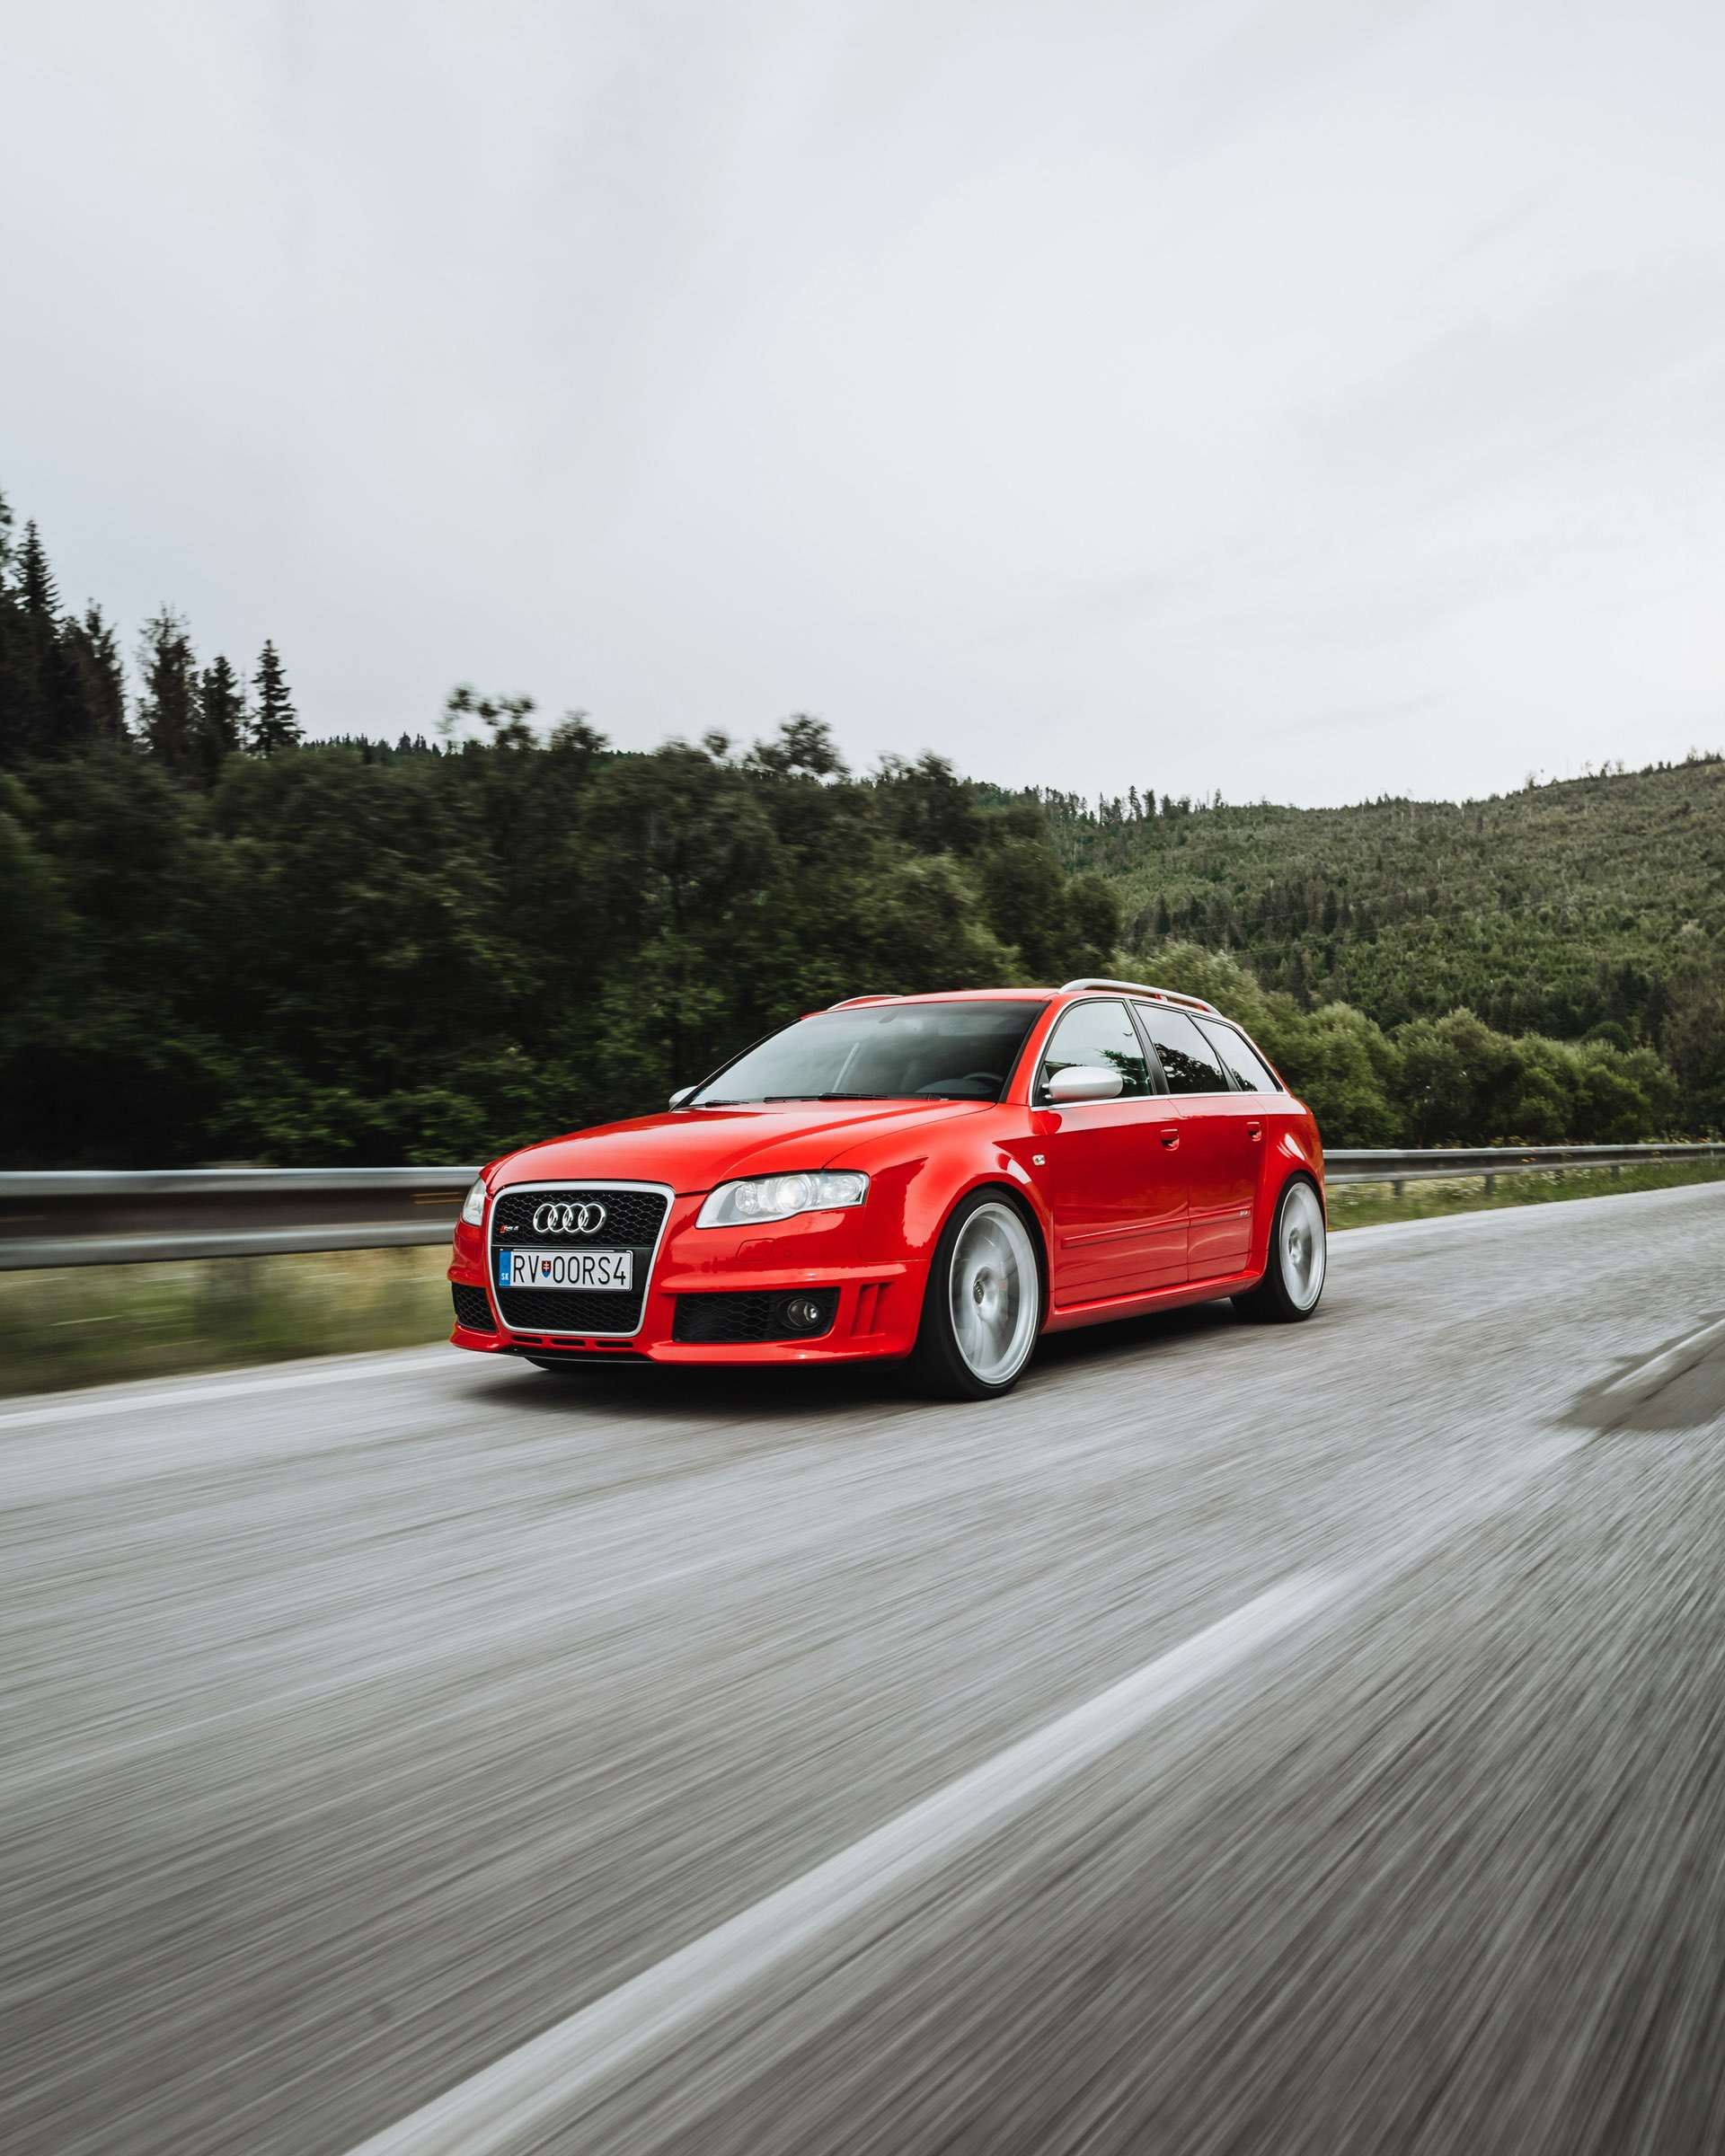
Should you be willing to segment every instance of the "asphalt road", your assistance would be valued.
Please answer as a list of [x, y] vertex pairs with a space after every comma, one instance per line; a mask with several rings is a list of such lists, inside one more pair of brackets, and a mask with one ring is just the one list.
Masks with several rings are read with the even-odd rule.
[[986, 1408], [909, 1404], [880, 1376], [590, 1374], [583, 1383], [437, 1349], [74, 1395], [0, 1409], [0, 2143], [13, 2156], [214, 2152], [1716, 2152], [1725, 2145], [1725, 1334], [1654, 1363], [1725, 1312], [1725, 1189], [1714, 1186], [1478, 1215], [1339, 1238], [1322, 1312], [1304, 1329], [1246, 1328], [1224, 1307], [1051, 1343], [1012, 1399]]

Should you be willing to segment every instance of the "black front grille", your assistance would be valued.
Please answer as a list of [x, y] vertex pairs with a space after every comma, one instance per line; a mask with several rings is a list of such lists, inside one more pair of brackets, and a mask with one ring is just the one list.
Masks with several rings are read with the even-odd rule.
[[643, 1296], [638, 1271], [636, 1288], [630, 1292], [499, 1288], [499, 1301], [507, 1324], [516, 1330], [536, 1332], [596, 1335], [628, 1334], [638, 1327]]
[[[497, 1244], [519, 1243], [526, 1247], [579, 1248], [582, 1247], [651, 1249], [664, 1220], [668, 1201], [662, 1191], [573, 1188], [554, 1189], [525, 1187], [505, 1190], [495, 1201], [492, 1234]], [[542, 1205], [559, 1202], [603, 1206], [606, 1215], [602, 1225], [590, 1233], [535, 1229], [532, 1216]]]
[[456, 1321], [464, 1328], [485, 1331], [496, 1331], [496, 1326], [484, 1289], [475, 1286], [451, 1283], [451, 1291]]
[[[668, 1199], [661, 1190], [572, 1187], [552, 1189], [526, 1185], [507, 1189], [494, 1201], [491, 1267], [495, 1280], [496, 1248], [626, 1249], [634, 1252], [633, 1287], [624, 1294], [613, 1291], [497, 1288], [498, 1304], [506, 1325], [524, 1330], [604, 1336], [632, 1334], [639, 1327], [655, 1246], [668, 1211]], [[603, 1224], [589, 1234], [534, 1228], [533, 1214], [547, 1202], [600, 1205], [606, 1210]]]
[[[837, 1314], [838, 1289], [803, 1291], [712, 1292], [677, 1296], [673, 1326], [673, 1339], [685, 1344], [752, 1344], [817, 1339], [830, 1330]], [[793, 1301], [814, 1303], [821, 1314], [814, 1325], [794, 1325], [786, 1312]]]

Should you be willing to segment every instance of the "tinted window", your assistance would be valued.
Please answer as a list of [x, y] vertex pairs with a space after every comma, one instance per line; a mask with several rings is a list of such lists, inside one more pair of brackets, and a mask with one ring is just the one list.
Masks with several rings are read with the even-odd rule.
[[1248, 1041], [1230, 1025], [1201, 1020], [1197, 1022], [1221, 1056], [1225, 1067], [1243, 1089], [1252, 1091], [1278, 1091], [1282, 1090], [1273, 1074]]
[[1233, 1090], [1213, 1049], [1191, 1019], [1177, 1010], [1137, 1003], [1133, 1006], [1155, 1046], [1171, 1092], [1178, 1094], [1226, 1091]]
[[813, 1014], [751, 1048], [695, 1092], [692, 1105], [833, 1098], [944, 1098], [996, 1100], [1004, 1090], [1031, 1027], [1047, 1005], [1031, 1002], [968, 1001], [866, 1006]]
[[1057, 1024], [1043, 1060], [1039, 1081], [1043, 1086], [1059, 1071], [1076, 1066], [1117, 1070], [1121, 1077], [1124, 1096], [1145, 1096], [1154, 1091], [1146, 1059], [1122, 1003], [1114, 1001], [1081, 1003], [1069, 1010]]

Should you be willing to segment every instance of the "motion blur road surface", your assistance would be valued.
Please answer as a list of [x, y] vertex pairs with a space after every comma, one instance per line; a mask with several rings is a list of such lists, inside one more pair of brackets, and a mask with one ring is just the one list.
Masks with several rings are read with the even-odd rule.
[[1249, 1328], [1225, 1308], [1067, 1337], [1004, 1403], [933, 1408], [906, 1401], [883, 1374], [588, 1373], [581, 1383], [436, 1349], [58, 1397], [2, 1409], [4, 1738], [0, 1754], [0, 2143], [14, 2156], [93, 2152], [595, 2151], [775, 2152], [1710, 2151], [1725, 2147], [1725, 1332], [1654, 1363], [1725, 1312], [1725, 1188], [1703, 1187], [1360, 1232], [1337, 1240], [1324, 1308], [1305, 1328]]

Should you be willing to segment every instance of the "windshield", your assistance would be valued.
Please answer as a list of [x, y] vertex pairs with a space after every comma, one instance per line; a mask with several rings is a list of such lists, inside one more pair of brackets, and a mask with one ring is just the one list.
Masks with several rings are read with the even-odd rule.
[[1031, 1026], [1047, 1006], [1036, 1003], [969, 1001], [862, 1007], [822, 1012], [805, 1019], [753, 1047], [695, 1091], [689, 1105], [708, 1106], [780, 1100], [905, 1098], [995, 1100], [1000, 1097]]

